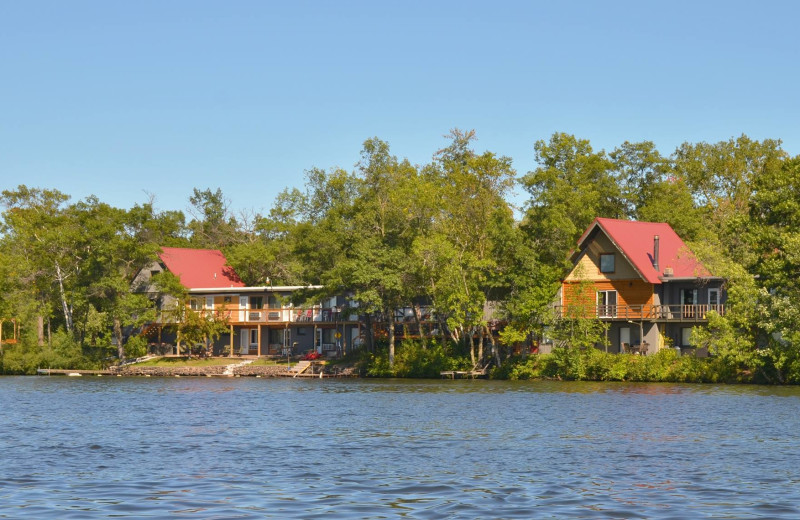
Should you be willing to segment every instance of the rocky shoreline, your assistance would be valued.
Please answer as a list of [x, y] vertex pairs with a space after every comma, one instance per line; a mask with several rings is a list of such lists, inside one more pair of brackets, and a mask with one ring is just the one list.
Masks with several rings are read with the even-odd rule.
[[[115, 374], [123, 376], [166, 377], [184, 376], [205, 377], [291, 377], [287, 365], [265, 365], [237, 364], [233, 366], [219, 365], [200, 367], [162, 367], [129, 365], [112, 369]], [[343, 377], [357, 377], [357, 372], [352, 368], [344, 368], [331, 375]]]

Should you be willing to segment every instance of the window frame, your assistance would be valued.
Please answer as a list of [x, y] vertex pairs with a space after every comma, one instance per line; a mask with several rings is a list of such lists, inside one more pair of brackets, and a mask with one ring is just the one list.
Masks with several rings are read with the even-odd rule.
[[[616, 262], [615, 257], [615, 253], [600, 253], [598, 262], [600, 271], [602, 273], [608, 274], [609, 273], [615, 273]], [[604, 270], [604, 259], [611, 258], [611, 268], [609, 271], [606, 267]]]
[[[598, 290], [596, 299], [597, 307], [597, 315], [601, 318], [616, 318], [617, 316], [619, 296], [617, 290], [613, 289], [607, 290]], [[614, 303], [608, 303], [608, 295], [612, 293], [614, 294]], [[603, 300], [601, 303], [601, 296], [602, 295]]]

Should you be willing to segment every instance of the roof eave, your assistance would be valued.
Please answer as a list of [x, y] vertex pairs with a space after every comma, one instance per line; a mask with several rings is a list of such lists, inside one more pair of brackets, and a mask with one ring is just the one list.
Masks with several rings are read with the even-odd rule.
[[325, 286], [319, 285], [310, 285], [306, 286], [263, 286], [251, 287], [245, 286], [239, 287], [235, 286], [227, 287], [203, 288], [193, 288], [189, 289], [189, 293], [206, 293], [210, 292], [219, 293], [230, 293], [235, 292], [239, 293], [244, 292], [265, 292], [288, 291], [295, 291], [305, 289], [316, 290], [321, 289]]
[[717, 276], [684, 276], [680, 277], [672, 276], [660, 276], [659, 278], [662, 282], [679, 281], [679, 282], [686, 281], [704, 280], [705, 281], [724, 281], [725, 278]]

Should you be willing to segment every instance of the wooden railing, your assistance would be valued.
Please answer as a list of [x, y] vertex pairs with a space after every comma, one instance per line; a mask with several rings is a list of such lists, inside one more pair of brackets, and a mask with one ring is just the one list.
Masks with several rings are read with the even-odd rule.
[[289, 323], [339, 323], [358, 320], [357, 310], [349, 309], [327, 308], [317, 307], [305, 308], [291, 307], [254, 309], [245, 307], [231, 306], [211, 309], [206, 308], [193, 310], [204, 316], [214, 316], [232, 323], [251, 323], [255, 324], [280, 323], [284, 324]]
[[587, 317], [605, 319], [635, 319], [681, 321], [706, 321], [709, 312], [713, 311], [721, 315], [725, 315], [725, 308], [723, 304], [698, 304], [692, 305], [672, 304], [670, 305], [607, 305], [585, 306], [576, 305], [566, 306], [557, 306], [557, 310], [562, 317]]

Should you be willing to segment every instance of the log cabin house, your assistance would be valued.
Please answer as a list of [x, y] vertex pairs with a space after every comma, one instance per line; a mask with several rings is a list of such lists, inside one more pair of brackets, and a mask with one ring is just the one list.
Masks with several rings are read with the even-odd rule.
[[315, 350], [324, 355], [341, 354], [360, 341], [361, 327], [354, 304], [342, 295], [304, 306], [295, 306], [288, 300], [295, 291], [321, 288], [314, 286], [246, 286], [232, 268], [219, 250], [175, 248], [163, 247], [158, 260], [139, 272], [133, 283], [134, 290], [147, 293], [160, 311], [158, 320], [147, 327], [143, 332], [148, 338], [151, 353], [164, 354], [179, 354], [180, 346], [174, 330], [170, 311], [178, 305], [174, 298], [160, 292], [151, 281], [153, 276], [166, 270], [179, 277], [181, 284], [187, 289], [189, 297], [187, 305], [192, 311], [225, 319], [229, 331], [206, 347], [211, 355], [251, 356], [295, 354]]
[[[597, 218], [578, 240], [578, 247], [572, 257], [573, 268], [562, 282], [558, 296], [558, 310], [563, 317], [576, 316], [596, 318], [607, 324], [608, 351], [615, 352], [653, 353], [666, 346], [679, 347], [684, 352], [694, 352], [690, 339], [692, 327], [706, 326], [708, 311], [724, 314], [726, 297], [722, 278], [713, 276], [668, 224]], [[697, 350], [696, 355], [708, 354]]]

